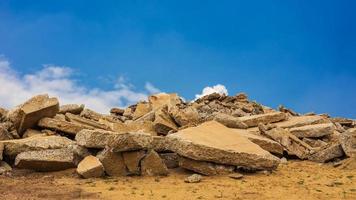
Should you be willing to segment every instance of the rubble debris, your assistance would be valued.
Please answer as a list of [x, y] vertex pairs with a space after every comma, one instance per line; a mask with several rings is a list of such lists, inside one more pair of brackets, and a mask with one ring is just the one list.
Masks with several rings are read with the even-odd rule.
[[339, 139], [340, 142], [343, 150], [348, 157], [356, 157], [356, 128], [353, 128], [349, 129], [345, 132], [340, 134]]
[[259, 127], [262, 134], [267, 136], [281, 144], [287, 151], [289, 155], [295, 155], [299, 158], [302, 159], [306, 159], [310, 154], [314, 152], [314, 149], [306, 143], [299, 139], [288, 131], [282, 128], [274, 128], [270, 130], [266, 130], [266, 129], [263, 124], [259, 124]]
[[99, 159], [94, 156], [91, 155], [86, 157], [78, 164], [77, 169], [77, 173], [83, 177], [84, 178], [95, 178], [102, 177], [104, 174], [104, 168], [102, 164], [99, 160]]
[[106, 173], [107, 174], [110, 176], [126, 176], [127, 174], [126, 166], [124, 162], [124, 159], [122, 153], [117, 153], [108, 148], [105, 149], [98, 153], [96, 157], [98, 158], [103, 165]]
[[36, 136], [45, 136], [45, 134], [38, 130], [32, 129], [27, 129], [24, 133], [22, 137], [23, 138], [31, 137]]
[[83, 110], [80, 114], [80, 116], [85, 118], [90, 119], [95, 121], [99, 121], [100, 119], [104, 117], [103, 115], [92, 110], [86, 108], [86, 109]]
[[78, 115], [83, 111], [85, 106], [84, 105], [84, 104], [79, 105], [77, 104], [68, 104], [60, 106], [59, 112], [57, 113], [62, 114], [70, 113], [73, 114]]
[[145, 156], [145, 151], [141, 151], [143, 150], [139, 151], [135, 151], [123, 152], [123, 156], [124, 162], [129, 172], [129, 174], [134, 175], [140, 175], [141, 173], [140, 165], [141, 161]]
[[155, 119], [153, 123], [155, 130], [156, 131], [158, 135], [166, 135], [171, 131], [177, 131], [177, 126], [174, 122], [173, 120], [168, 113], [168, 108], [169, 107], [165, 106], [155, 112]]
[[156, 110], [164, 106], [166, 106], [169, 108], [172, 106], [174, 106], [181, 103], [182, 102], [180, 98], [176, 93], [169, 94], [163, 93], [158, 94], [149, 96], [148, 100], [152, 108], [152, 110]]
[[2, 175], [6, 173], [7, 172], [8, 172], [12, 171], [12, 167], [7, 163], [5, 161], [1, 161], [0, 159], [0, 175]]
[[168, 169], [178, 168], [179, 166], [179, 158], [178, 154], [174, 153], [160, 153], [159, 155]]
[[71, 122], [60, 120], [52, 118], [43, 118], [38, 122], [38, 126], [44, 128], [69, 134], [70, 135], [75, 135], [79, 132], [84, 129], [86, 129], [88, 128]]
[[27, 169], [31, 169], [37, 171], [57, 171], [75, 167], [75, 156], [73, 152], [68, 149], [64, 148], [62, 149], [52, 149], [36, 151], [31, 151], [23, 152], [17, 155], [15, 161], [15, 166], [18, 168]]
[[179, 160], [179, 166], [185, 169], [187, 169], [203, 175], [209, 176], [218, 175], [222, 175], [229, 174], [233, 172], [235, 168], [234, 166], [225, 165], [212, 163], [213, 162], [198, 161], [191, 159], [183, 157], [180, 157]]
[[196, 127], [188, 128], [167, 136], [169, 138], [170, 148], [181, 156], [200, 161], [209, 161], [215, 163], [245, 167], [251, 169], [275, 169], [279, 163], [279, 159], [244, 137], [238, 135], [233, 131], [218, 122], [210, 121], [202, 124]]
[[340, 144], [334, 144], [330, 145], [321, 149], [314, 153], [309, 156], [308, 155], [308, 159], [312, 161], [317, 162], [323, 163], [333, 159], [336, 158], [340, 157], [344, 155], [344, 153]]
[[138, 103], [135, 110], [132, 115], [133, 120], [135, 120], [143, 116], [148, 113], [152, 110], [150, 104], [149, 104], [146, 102], [142, 102]]
[[153, 139], [151, 135], [149, 134], [137, 132], [135, 133], [119, 133], [97, 129], [93, 130], [84, 129], [77, 134], [75, 138], [78, 144], [85, 147], [90, 148], [102, 149], [108, 146], [113, 149], [114, 152], [133, 151], [133, 150], [148, 149], [151, 145]]
[[0, 141], [3, 140], [8, 140], [13, 139], [13, 137], [8, 131], [6, 127], [0, 124]]
[[184, 182], [189, 183], [198, 183], [202, 181], [202, 176], [198, 174], [194, 174], [184, 179]]
[[125, 110], [120, 108], [112, 108], [110, 111], [110, 113], [118, 116], [122, 116], [123, 115]]
[[0, 141], [4, 146], [4, 155], [11, 157], [9, 158], [14, 158], [19, 154], [23, 152], [34, 151], [44, 150], [49, 149], [58, 149], [65, 148], [70, 145], [75, 143], [75, 142], [65, 137], [57, 136], [45, 136], [43, 137], [30, 137], [22, 139], [17, 139], [4, 141]]
[[[298, 127], [315, 124], [329, 123], [330, 121], [330, 120], [324, 117], [316, 115], [313, 115], [309, 116], [300, 116], [290, 117], [288, 120], [276, 123], [274, 124], [278, 127], [283, 128], [291, 128]], [[264, 124], [266, 124], [265, 122]]]
[[78, 126], [86, 127], [88, 129], [95, 129], [112, 130], [107, 125], [100, 123], [96, 121], [84, 118], [70, 113], [66, 113], [65, 116], [65, 117], [68, 121], [80, 125]]
[[324, 124], [317, 124], [302, 126], [289, 129], [290, 133], [291, 133], [297, 137], [300, 138], [305, 138], [303, 137], [311, 138], [315, 138], [324, 137], [322, 136], [333, 134], [333, 133], [335, 129], [333, 124], [331, 123], [326, 123]]
[[31, 128], [35, 126], [39, 120], [45, 117], [54, 117], [58, 113], [59, 109], [59, 103], [57, 98], [51, 98], [47, 95], [38, 95], [30, 99], [13, 111], [8, 113], [10, 116], [8, 117], [13, 123], [16, 129], [20, 136], [26, 129]]
[[306, 143], [312, 147], [315, 148], [319, 148], [327, 145], [328, 143], [325, 142], [319, 139], [305, 138], [303, 138], [302, 141]]
[[213, 119], [214, 120], [226, 126], [227, 127], [231, 128], [246, 129], [248, 128], [248, 125], [241, 121], [236, 117], [227, 114], [221, 113], [215, 113]]
[[278, 108], [279, 111], [282, 112], [289, 114], [291, 116], [299, 116], [299, 114], [290, 109], [286, 108], [282, 105], [281, 104]]
[[284, 148], [277, 142], [261, 135], [253, 134], [246, 130], [242, 129], [230, 129], [233, 131], [237, 134], [241, 135], [240, 136], [248, 138], [250, 141], [256, 144], [262, 148], [263, 149], [271, 153], [278, 155], [282, 155], [283, 153]]
[[195, 109], [197, 108], [191, 107], [180, 108], [177, 106], [173, 106], [169, 109], [169, 113], [172, 117], [176, 124], [177, 124], [182, 127], [184, 127], [198, 125], [198, 124], [201, 120], [198, 111]]
[[168, 168], [158, 154], [158, 153], [153, 150], [150, 150], [144, 158], [142, 159], [141, 164], [141, 172], [143, 175], [154, 176], [164, 176], [168, 175]]
[[272, 112], [270, 113], [255, 115], [240, 117], [238, 119], [239, 121], [244, 123], [245, 124], [249, 127], [257, 127], [259, 123], [266, 124], [271, 123], [278, 122], [282, 121], [286, 119], [286, 117], [285, 113], [279, 112]]

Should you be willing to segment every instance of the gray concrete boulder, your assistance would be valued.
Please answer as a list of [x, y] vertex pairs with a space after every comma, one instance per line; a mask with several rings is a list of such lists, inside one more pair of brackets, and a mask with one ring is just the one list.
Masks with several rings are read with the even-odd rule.
[[303, 137], [311, 138], [315, 138], [322, 137], [328, 135], [333, 134], [335, 127], [332, 123], [327, 123], [323, 124], [316, 124], [303, 126], [297, 127], [292, 128], [289, 130], [291, 134], [292, 134], [299, 138], [305, 138]]
[[183, 157], [180, 157], [179, 160], [179, 166], [185, 169], [187, 169], [195, 172], [201, 174], [208, 176], [217, 175], [224, 175], [232, 173], [235, 169], [237, 167], [233, 166], [226, 165], [211, 163], [213, 162], [198, 161], [191, 159]]
[[78, 164], [77, 169], [77, 173], [83, 177], [84, 178], [95, 178], [102, 177], [104, 174], [104, 167], [98, 158], [95, 157], [91, 155], [86, 157]]
[[279, 163], [279, 159], [244, 137], [237, 134], [230, 129], [219, 123], [214, 121], [208, 121], [196, 127], [188, 128], [167, 136], [169, 140], [170, 148], [175, 152], [182, 156], [195, 160], [212, 162], [220, 164], [239, 166], [251, 169], [275, 169]]
[[64, 148], [62, 149], [54, 149], [35, 151], [31, 151], [23, 152], [17, 155], [15, 161], [15, 166], [18, 168], [27, 169], [31, 169], [37, 171], [57, 171], [75, 167], [76, 158], [73, 152], [68, 149]]

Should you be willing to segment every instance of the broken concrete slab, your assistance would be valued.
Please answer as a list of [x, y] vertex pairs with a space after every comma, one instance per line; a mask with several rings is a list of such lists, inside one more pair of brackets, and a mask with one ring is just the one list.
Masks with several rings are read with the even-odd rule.
[[173, 106], [169, 109], [169, 113], [170, 115], [177, 124], [182, 127], [188, 126], [192, 126], [197, 125], [200, 121], [200, 117], [198, 112], [196, 108], [192, 107], [179, 108], [178, 106]]
[[262, 148], [263, 149], [271, 153], [279, 155], [282, 155], [283, 153], [284, 148], [277, 142], [261, 135], [253, 134], [248, 131], [244, 129], [230, 129], [241, 136], [248, 138], [250, 141], [256, 144]]
[[140, 175], [141, 173], [140, 164], [141, 160], [145, 157], [146, 153], [147, 152], [140, 150], [142, 151], [134, 151], [124, 152], [122, 153], [124, 161], [125, 164], [127, 168], [130, 175]]
[[54, 149], [35, 151], [31, 151], [23, 152], [17, 155], [15, 161], [15, 167], [23, 169], [29, 169], [37, 171], [57, 171], [71, 168], [75, 167], [76, 158], [73, 152], [68, 149], [64, 148], [62, 149]]
[[344, 153], [340, 144], [333, 144], [319, 150], [315, 153], [312, 154], [307, 158], [312, 161], [317, 162], [323, 163], [333, 159], [336, 158], [340, 157], [344, 155]]
[[315, 148], [319, 148], [327, 145], [328, 143], [325, 142], [319, 139], [305, 138], [303, 138], [302, 141], [306, 143], [312, 147]]
[[122, 153], [116, 153], [112, 151], [113, 150], [107, 148], [98, 153], [96, 157], [98, 158], [103, 165], [106, 173], [107, 174], [110, 176], [126, 176], [127, 174], [126, 166], [123, 158]]
[[93, 148], [102, 149], [107, 146], [113, 149], [114, 152], [132, 151], [137, 150], [146, 149], [150, 148], [153, 140], [152, 136], [150, 134], [137, 132], [133, 133], [129, 132], [130, 133], [119, 133], [97, 129], [93, 130], [86, 129], [81, 131], [76, 135], [75, 139], [79, 145], [89, 148]]
[[24, 133], [22, 137], [23, 138], [31, 137], [36, 136], [46, 136], [45, 134], [38, 130], [32, 129], [27, 129]]
[[49, 129], [62, 132], [71, 135], [75, 135], [80, 131], [84, 129], [88, 129], [88, 127], [86, 127], [70, 122], [60, 120], [52, 118], [43, 118], [38, 122], [38, 126], [40, 127]]
[[88, 109], [84, 109], [80, 114], [80, 116], [85, 118], [97, 121], [99, 121], [99, 119], [103, 118], [103, 115], [92, 110]]
[[132, 115], [133, 120], [135, 120], [145, 115], [151, 111], [152, 110], [150, 104], [146, 102], [139, 102], [137, 105], [135, 110], [133, 114]]
[[20, 136], [21, 136], [24, 131], [29, 128], [31, 128], [35, 126], [39, 120], [45, 117], [53, 117], [58, 113], [59, 109], [59, 103], [57, 99], [58, 98], [51, 98], [50, 99], [48, 95], [38, 95], [36, 96], [31, 98], [18, 108], [17, 114], [14, 120], [14, 125]]
[[160, 153], [159, 155], [169, 170], [170, 169], [171, 169], [179, 167], [179, 155], [176, 153]]
[[1, 161], [0, 159], [0, 175], [2, 175], [6, 173], [7, 172], [8, 172], [12, 171], [12, 167], [7, 163], [5, 161]]
[[288, 118], [288, 120], [282, 122], [274, 123], [277, 127], [284, 128], [288, 128], [299, 127], [308, 125], [326, 123], [330, 123], [330, 120], [324, 117], [316, 115], [313, 115], [309, 116], [297, 116]]
[[233, 128], [245, 129], [248, 128], [248, 125], [243, 122], [241, 122], [238, 118], [227, 114], [221, 113], [215, 113], [213, 117], [213, 121], [214, 120], [226, 126], [226, 127]]
[[4, 146], [4, 154], [10, 157], [10, 158], [14, 158], [19, 154], [23, 152], [32, 151], [36, 151], [50, 149], [58, 149], [65, 148], [75, 142], [65, 137], [57, 136], [44, 136], [42, 137], [32, 137], [21, 139], [10, 140], [4, 141], [0, 141]]
[[266, 124], [278, 122], [285, 120], [286, 120], [286, 114], [281, 112], [270, 112], [272, 113], [261, 114], [248, 116], [240, 117], [236, 118], [241, 122], [242, 122], [248, 126], [249, 127], [257, 127], [259, 123]]
[[305, 138], [303, 137], [312, 138], [316, 138], [321, 137], [332, 134], [334, 132], [335, 128], [335, 126], [331, 123], [327, 123], [323, 124], [318, 124], [308, 125], [304, 126], [296, 127], [289, 129], [290, 133], [291, 133], [297, 137], [300, 138]]
[[141, 164], [141, 173], [142, 175], [155, 176], [164, 176], [168, 175], [168, 168], [158, 154], [158, 153], [153, 150], [150, 150], [144, 158], [142, 159]]
[[299, 158], [301, 159], [305, 159], [312, 153], [313, 153], [314, 149], [306, 143], [290, 133], [290, 132], [282, 128], [274, 128], [270, 130], [265, 130], [265, 129], [261, 123], [260, 125], [260, 129], [262, 134], [267, 136], [279, 143], [286, 149], [289, 155], [295, 155]]
[[163, 108], [156, 111], [155, 114], [155, 119], [153, 123], [155, 130], [156, 131], [158, 135], [166, 135], [171, 131], [177, 131], [178, 127], [168, 113], [167, 107], [163, 107]]
[[202, 161], [209, 161], [215, 163], [245, 167], [251, 169], [275, 169], [279, 163], [279, 159], [244, 137], [240, 136], [223, 125], [214, 121], [208, 121], [196, 127], [188, 128], [167, 136], [172, 150], [182, 156], [192, 159]]
[[91, 155], [86, 157], [78, 164], [77, 171], [77, 173], [83, 177], [84, 178], [95, 178], [102, 177], [104, 174], [104, 167], [98, 158], [95, 157]]
[[223, 175], [232, 173], [235, 169], [237, 167], [233, 166], [217, 164], [210, 162], [203, 161], [199, 161], [183, 157], [180, 157], [179, 160], [179, 166], [185, 169], [187, 169], [195, 172], [201, 174], [208, 176], [217, 175]]
[[161, 94], [150, 95], [148, 99], [151, 106], [153, 110], [155, 110], [164, 106], [168, 106], [169, 108], [172, 106], [174, 106], [181, 103], [182, 102], [178, 95], [175, 93], [169, 94], [163, 93], [159, 93]]
[[99, 121], [92, 120], [69, 113], [66, 113], [65, 116], [66, 120], [68, 120], [68, 121], [78, 125], [81, 126], [86, 127], [88, 129], [97, 129], [110, 130], [112, 129], [108, 126], [104, 124], [97, 122]]
[[345, 132], [340, 134], [339, 139], [339, 140], [341, 144], [342, 148], [347, 156], [350, 157], [356, 157], [356, 128], [353, 128], [349, 129]]
[[77, 104], [68, 104], [60, 106], [59, 112], [57, 113], [62, 114], [71, 113], [77, 115], [78, 115], [83, 111], [85, 106], [84, 105], [84, 104], [79, 105]]

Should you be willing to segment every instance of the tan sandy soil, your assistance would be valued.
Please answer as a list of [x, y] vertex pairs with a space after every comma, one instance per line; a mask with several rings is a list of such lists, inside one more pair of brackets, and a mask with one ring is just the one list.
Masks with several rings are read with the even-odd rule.
[[128, 177], [97, 179], [79, 179], [74, 170], [68, 170], [63, 172], [49, 173], [31, 173], [23, 171], [16, 171], [10, 176], [0, 176], [0, 199], [115, 199], [182, 199], [186, 200], [195, 199], [251, 199], [255, 200], [262, 199], [339, 199], [356, 199], [356, 170], [344, 170], [334, 167], [330, 164], [319, 165], [319, 164], [306, 161], [289, 161], [287, 165], [280, 165], [276, 171], [271, 174], [260, 173], [246, 174], [243, 179], [239, 180], [232, 179], [225, 176], [213, 177], [204, 177], [201, 183], [192, 184], [184, 183], [184, 178], [188, 176], [190, 172], [179, 170], [172, 171], [168, 177]]

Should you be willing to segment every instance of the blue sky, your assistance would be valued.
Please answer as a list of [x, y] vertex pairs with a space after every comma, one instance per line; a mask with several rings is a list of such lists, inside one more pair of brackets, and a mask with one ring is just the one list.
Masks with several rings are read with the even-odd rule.
[[17, 1], [1, 0], [0, 5], [0, 55], [11, 64], [11, 70], [17, 73], [17, 81], [23, 81], [25, 76], [43, 70], [43, 64], [51, 64], [55, 66], [66, 66], [72, 70], [71, 80], [90, 91], [94, 89], [109, 91], [117, 84], [118, 76], [125, 80], [125, 84], [139, 94], [147, 92], [145, 86], [148, 82], [163, 92], [176, 92], [187, 99], [194, 99], [195, 94], [199, 94], [204, 87], [219, 84], [225, 85], [231, 95], [244, 91], [254, 100], [275, 108], [281, 104], [301, 112], [314, 111], [320, 113], [329, 113], [335, 116], [342, 116], [356, 118], [356, 19], [356, 1], [309, 0], [287, 1], [280, 0], [262, 1], [117, 1], [62, 0], [58, 1], [38, 0], [34, 1], [26, 0]]

